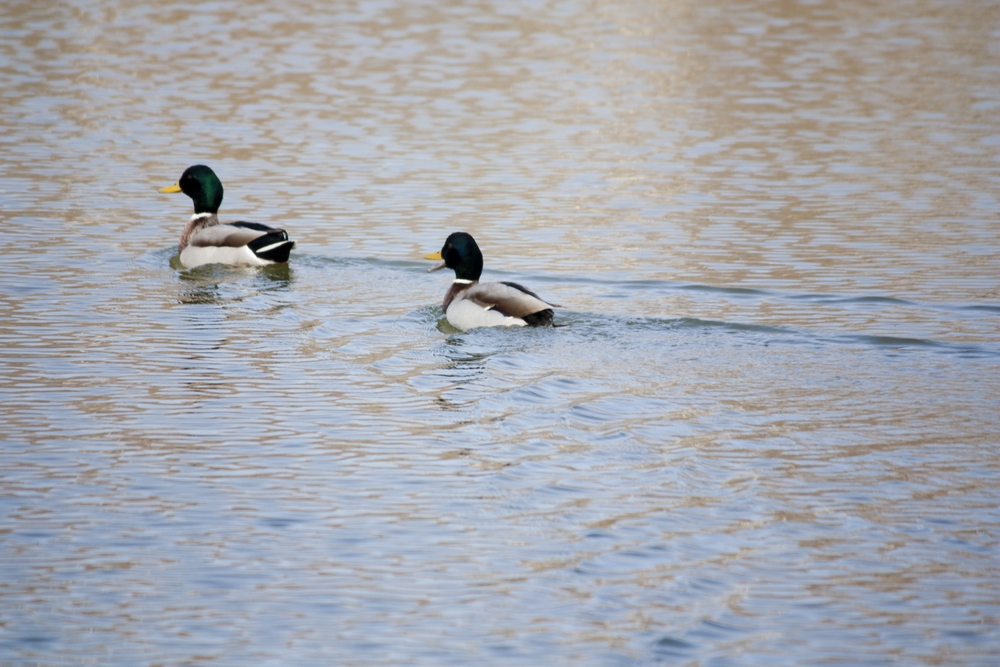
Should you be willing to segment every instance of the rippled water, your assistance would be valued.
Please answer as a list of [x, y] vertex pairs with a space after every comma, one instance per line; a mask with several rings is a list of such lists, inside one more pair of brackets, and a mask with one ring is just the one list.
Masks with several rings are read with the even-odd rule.
[[[271, 665], [388, 664], [605, 665], [998, 664], [1000, 647], [1000, 9], [992, 2], [555, 2], [173, 3], [139, 6], [102, 2], [6, 4], [0, 22], [0, 211], [5, 240], [0, 279], [0, 665]], [[175, 269], [174, 255], [190, 202], [155, 192], [197, 161], [213, 165], [227, 188], [221, 218], [280, 222], [299, 243], [288, 267]], [[449, 279], [420, 258], [456, 229], [472, 232], [486, 252], [487, 278], [520, 281], [559, 304], [557, 329], [455, 333], [439, 310]]]

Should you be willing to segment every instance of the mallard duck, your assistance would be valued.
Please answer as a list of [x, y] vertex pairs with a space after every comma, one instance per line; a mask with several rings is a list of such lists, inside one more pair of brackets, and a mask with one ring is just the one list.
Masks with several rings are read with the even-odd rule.
[[448, 237], [440, 252], [425, 255], [425, 259], [443, 261], [427, 271], [433, 271], [446, 267], [455, 270], [455, 279], [445, 296], [443, 306], [448, 322], [454, 327], [463, 331], [478, 327], [491, 326], [550, 326], [553, 322], [553, 305], [542, 300], [532, 291], [518, 284], [510, 282], [478, 283], [484, 266], [482, 253], [473, 237], [466, 232], [455, 232]]
[[179, 243], [180, 261], [187, 269], [211, 263], [257, 266], [287, 262], [291, 250], [295, 244], [284, 230], [272, 228], [262, 224], [247, 222], [219, 223], [218, 211], [223, 199], [223, 185], [211, 168], [203, 165], [194, 165], [184, 171], [178, 183], [159, 189], [163, 193], [183, 192], [194, 201], [194, 213], [182, 232]]

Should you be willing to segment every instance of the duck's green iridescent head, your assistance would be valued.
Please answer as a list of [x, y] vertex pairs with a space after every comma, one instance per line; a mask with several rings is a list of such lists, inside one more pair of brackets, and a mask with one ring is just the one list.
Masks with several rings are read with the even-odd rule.
[[425, 259], [438, 260], [444, 260], [441, 264], [431, 268], [430, 271], [446, 267], [454, 270], [457, 279], [478, 281], [482, 273], [483, 267], [483, 256], [475, 240], [470, 234], [463, 232], [455, 232], [448, 237], [440, 252], [425, 255]]
[[183, 192], [193, 200], [195, 214], [206, 213], [217, 214], [223, 200], [223, 187], [220, 181], [212, 169], [204, 165], [194, 165], [185, 170], [177, 184], [159, 189], [160, 192], [169, 193]]

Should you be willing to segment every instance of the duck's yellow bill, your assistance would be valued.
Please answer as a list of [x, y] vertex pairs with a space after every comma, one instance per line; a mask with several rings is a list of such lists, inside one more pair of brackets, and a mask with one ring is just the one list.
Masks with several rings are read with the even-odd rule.
[[[432, 253], [424, 255], [424, 259], [439, 261], [443, 259], [440, 251], [438, 252]], [[434, 266], [428, 269], [428, 272], [432, 272], [440, 269], [446, 266], [445, 262], [441, 261], [441, 263]]]
[[181, 189], [178, 183], [165, 187], [159, 189], [159, 192], [164, 193], [174, 193], [181, 192]]

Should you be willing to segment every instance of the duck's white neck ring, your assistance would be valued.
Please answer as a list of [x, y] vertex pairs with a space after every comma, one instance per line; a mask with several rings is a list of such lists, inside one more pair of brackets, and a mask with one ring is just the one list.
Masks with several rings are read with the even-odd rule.
[[457, 284], [472, 284], [474, 281], [468, 279], [464, 279], [456, 278], [453, 282]]

